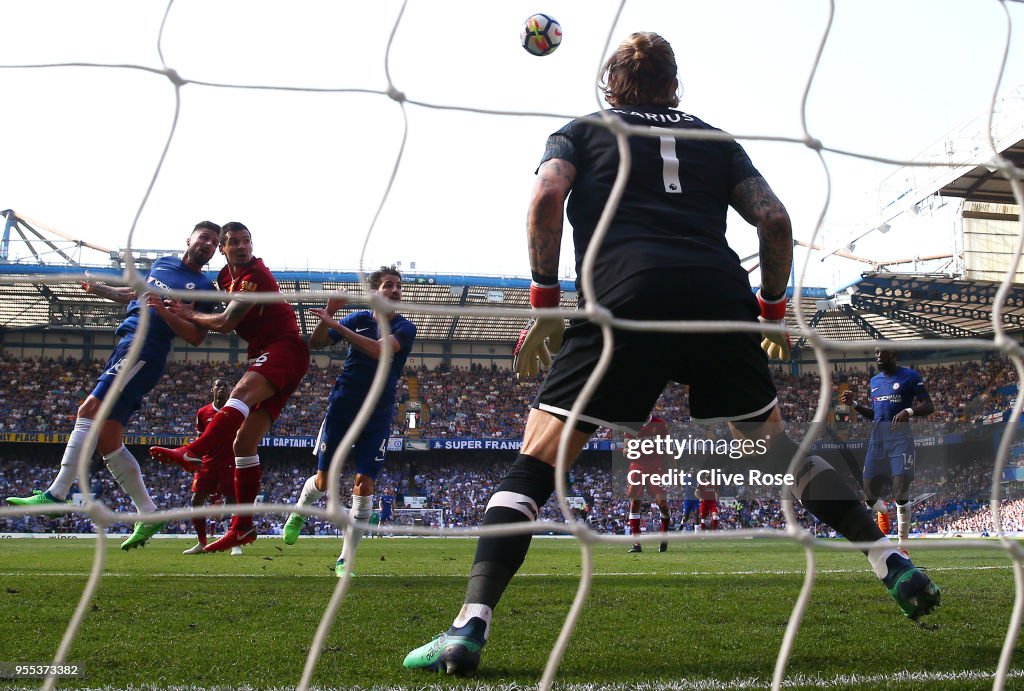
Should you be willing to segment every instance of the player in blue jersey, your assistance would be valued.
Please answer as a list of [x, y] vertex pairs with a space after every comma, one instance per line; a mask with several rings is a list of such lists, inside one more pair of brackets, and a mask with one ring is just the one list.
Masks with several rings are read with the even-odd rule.
[[910, 418], [927, 416], [934, 412], [934, 405], [918, 372], [910, 368], [897, 365], [895, 351], [876, 348], [875, 355], [879, 371], [870, 381], [870, 406], [854, 401], [854, 393], [848, 389], [841, 394], [840, 401], [853, 407], [862, 416], [874, 422], [864, 464], [863, 483], [868, 505], [878, 512], [879, 525], [888, 533], [888, 509], [883, 498], [890, 492], [896, 504], [899, 544], [905, 553], [911, 525], [910, 485], [914, 476], [915, 446], [910, 424]]
[[[310, 347], [316, 349], [345, 339], [350, 346], [343, 368], [329, 395], [326, 415], [320, 429], [314, 451], [318, 461], [318, 471], [304, 483], [297, 506], [310, 506], [326, 494], [328, 469], [335, 452], [359, 411], [370, 389], [382, 352], [382, 338], [374, 312], [366, 310], [354, 311], [338, 321], [334, 315], [348, 302], [343, 296], [329, 299], [326, 309], [308, 310], [321, 320], [310, 336]], [[355, 469], [350, 517], [364, 522], [370, 518], [376, 478], [383, 466], [395, 407], [397, 385], [416, 336], [416, 325], [395, 312], [387, 314], [391, 331], [390, 342], [392, 353], [387, 382], [370, 418], [352, 447]], [[388, 301], [400, 301], [402, 292], [401, 274], [393, 267], [383, 267], [369, 275], [370, 286]], [[306, 520], [304, 514], [291, 513], [284, 527], [285, 544], [295, 544]], [[348, 535], [336, 564], [336, 572], [339, 577], [343, 574], [345, 561], [350, 560], [358, 543], [359, 535]]]
[[378, 507], [379, 517], [379, 525], [392, 522], [394, 517], [393, 513], [395, 500], [393, 490], [387, 489], [380, 495]]
[[[637, 32], [621, 43], [603, 65], [601, 86], [610, 109], [572, 121], [548, 137], [527, 214], [532, 308], [555, 308], [561, 304], [559, 273], [564, 217], [571, 223], [579, 276], [586, 256], [592, 287], [578, 302], [595, 301], [616, 318], [647, 322], [718, 321], [784, 324], [793, 248], [792, 225], [788, 213], [739, 143], [692, 115], [677, 109], [681, 92], [675, 55], [667, 41], [654, 32]], [[691, 417], [709, 424], [728, 422], [735, 438], [763, 445], [764, 454], [754, 454], [758, 469], [780, 474], [797, 460], [791, 492], [811, 514], [863, 548], [874, 572], [908, 618], [917, 619], [939, 606], [940, 593], [931, 580], [882, 535], [865, 506], [826, 460], [813, 454], [797, 459], [798, 445], [786, 435], [767, 356], [789, 359], [787, 336], [771, 327], [760, 337], [752, 332], [640, 331], [597, 324], [582, 315], [565, 328], [563, 317], [544, 316], [532, 322], [515, 350], [515, 370], [527, 376], [545, 362], [552, 362], [528, 415], [520, 453], [488, 501], [482, 525], [532, 524], [554, 491], [559, 448], [573, 460], [599, 426], [635, 434], [670, 380], [688, 386]], [[459, 674], [475, 670], [494, 622], [495, 609], [529, 551], [530, 532], [480, 537], [461, 607], [448, 630], [406, 655], [404, 666]], [[730, 206], [758, 231], [762, 287], [754, 297], [748, 275], [726, 239], [726, 222]], [[572, 428], [566, 429], [569, 414], [585, 387], [589, 396]], [[591, 244], [601, 221], [608, 227], [599, 248]], [[623, 148], [628, 151], [628, 175], [620, 178]], [[608, 365], [599, 381], [590, 379], [599, 362]]]
[[[178, 336], [195, 346], [205, 339], [206, 331], [172, 313], [160, 297], [148, 294], [141, 300], [133, 289], [88, 281], [81, 284], [85, 292], [126, 305], [126, 318], [114, 332], [120, 339], [110, 356], [93, 390], [78, 409], [74, 428], [70, 435], [57, 475], [47, 489], [25, 498], [9, 497], [7, 502], [17, 505], [64, 503], [77, 476], [78, 458], [83, 454], [91, 457], [94, 450], [98, 450], [117, 483], [130, 497], [139, 512], [151, 512], [157, 509], [145, 485], [139, 464], [123, 443], [124, 430], [133, 414], [141, 408], [144, 398], [163, 375], [173, 339]], [[187, 248], [184, 255], [161, 257], [152, 264], [146, 280], [148, 285], [162, 289], [215, 291], [215, 286], [201, 271], [217, 250], [220, 226], [207, 220], [196, 225], [186, 242]], [[147, 302], [152, 313], [142, 350], [107, 419], [103, 421], [93, 447], [86, 446], [86, 439], [135, 338], [143, 302]], [[159, 522], [145, 523], [135, 522], [133, 533], [120, 546], [125, 551], [142, 545], [164, 526]], [[213, 311], [214, 303], [200, 303], [195, 309]]]

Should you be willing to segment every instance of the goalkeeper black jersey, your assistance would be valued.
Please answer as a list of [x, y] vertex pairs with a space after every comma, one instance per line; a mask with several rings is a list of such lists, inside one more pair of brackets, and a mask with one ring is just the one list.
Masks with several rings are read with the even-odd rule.
[[[628, 123], [665, 131], [661, 136], [630, 136], [631, 165], [626, 189], [600, 251], [595, 269], [595, 286], [600, 295], [635, 273], [652, 269], [682, 269], [693, 266], [714, 267], [747, 278], [736, 254], [725, 241], [726, 217], [732, 192], [741, 181], [759, 174], [741, 145], [734, 141], [673, 138], [671, 131], [681, 129], [721, 132], [692, 115], [665, 107], [630, 106], [606, 111]], [[567, 217], [573, 229], [577, 274], [614, 183], [620, 159], [616, 137], [596, 113], [572, 121], [550, 136], [542, 162], [558, 157], [575, 165], [576, 175], [567, 204]]]

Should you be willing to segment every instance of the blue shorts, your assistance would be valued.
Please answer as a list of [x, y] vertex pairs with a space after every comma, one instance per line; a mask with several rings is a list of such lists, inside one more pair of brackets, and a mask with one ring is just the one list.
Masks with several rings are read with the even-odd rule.
[[[371, 418], [354, 444], [350, 457], [354, 456], [356, 472], [376, 479], [382, 468], [386, 453], [391, 424], [391, 417], [376, 416]], [[314, 452], [318, 460], [318, 470], [327, 471], [335, 451], [357, 415], [358, 408], [342, 404], [340, 399], [331, 399], [314, 447]]]
[[873, 438], [869, 441], [864, 468], [864, 479], [869, 480], [877, 476], [892, 477], [903, 475], [908, 482], [913, 479], [916, 453], [913, 437], [903, 436], [879, 440]]
[[699, 508], [699, 500], [695, 499], [685, 499], [682, 505], [682, 510], [684, 514], [692, 512], [697, 512]]
[[[166, 353], [147, 352], [145, 346], [128, 376], [127, 380], [108, 418], [126, 426], [132, 415], [142, 407], [144, 397], [155, 387], [164, 372], [166, 363]], [[99, 377], [91, 395], [103, 401], [111, 389], [115, 377], [122, 368], [133, 339], [125, 338], [118, 343], [105, 365], [103, 374]]]

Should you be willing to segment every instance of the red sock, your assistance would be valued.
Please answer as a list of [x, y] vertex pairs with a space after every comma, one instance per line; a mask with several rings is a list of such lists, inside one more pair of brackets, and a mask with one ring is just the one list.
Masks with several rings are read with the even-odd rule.
[[711, 520], [711, 530], [717, 530], [718, 528], [718, 524], [719, 522], [717, 518], [715, 518]]
[[245, 418], [242, 412], [235, 408], [224, 406], [214, 417], [201, 436], [187, 446], [189, 453], [197, 457], [212, 456], [217, 456], [219, 452], [233, 444], [235, 437]]
[[207, 522], [206, 518], [195, 518], [191, 520], [197, 534], [199, 544], [203, 545], [207, 545]]
[[629, 524], [631, 535], [636, 536], [640, 534], [640, 518], [629, 518]]
[[[261, 486], [262, 466], [258, 464], [241, 468], [236, 466], [234, 478], [235, 482], [235, 493], [238, 504], [254, 504]], [[253, 515], [234, 516], [232, 520], [232, 528], [241, 531], [245, 531], [251, 529], [253, 525]]]

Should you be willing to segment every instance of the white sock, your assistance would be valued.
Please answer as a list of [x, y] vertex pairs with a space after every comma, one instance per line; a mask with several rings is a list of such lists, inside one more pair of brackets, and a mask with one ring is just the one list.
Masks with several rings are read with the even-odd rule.
[[[352, 506], [350, 510], [350, 517], [355, 520], [365, 521], [370, 518], [372, 511], [372, 496], [366, 496], [352, 495]], [[341, 555], [341, 559], [347, 563], [352, 559], [356, 548], [361, 537], [361, 530], [351, 530], [346, 532], [346, 536]]]
[[[93, 419], [83, 418], [77, 418], [63, 455], [58, 473], [47, 490], [52, 496], [60, 500], [66, 499], [69, 492], [77, 477], [78, 458], [85, 452], [90, 459], [95, 449], [95, 444], [88, 448], [85, 447], [85, 441], [93, 423]], [[82, 493], [86, 492], [89, 488], [81, 488]]]
[[888, 507], [886, 503], [883, 499], [878, 498], [871, 508], [878, 513], [888, 513]]
[[250, 412], [249, 408], [242, 400], [234, 398], [229, 398], [223, 407], [230, 407], [237, 410], [243, 414], [243, 418], [247, 418]]
[[489, 633], [493, 612], [491, 608], [482, 604], [475, 604], [466, 603], [462, 607], [459, 613], [453, 623], [453, 627], [458, 627], [465, 626], [471, 618], [476, 617], [482, 619], [485, 623], [484, 639], [487, 640]]
[[152, 512], [158, 509], [149, 494], [143, 479], [139, 463], [123, 444], [112, 453], [104, 457], [107, 467], [118, 484], [129, 496], [139, 512]]
[[898, 531], [899, 543], [902, 544], [908, 539], [911, 525], [911, 506], [909, 501], [902, 503], [896, 502], [897, 511]]
[[888, 567], [886, 563], [887, 559], [893, 554], [898, 553], [887, 536], [877, 541], [870, 547], [867, 555], [870, 564], [877, 577], [881, 580], [885, 578], [888, 574]]
[[313, 504], [323, 497], [326, 493], [316, 488], [315, 484], [316, 476], [310, 476], [305, 482], [299, 496], [297, 503], [298, 506], [309, 506]]

